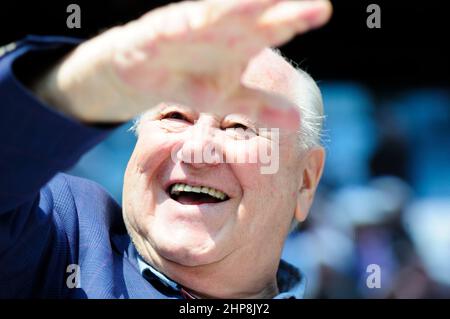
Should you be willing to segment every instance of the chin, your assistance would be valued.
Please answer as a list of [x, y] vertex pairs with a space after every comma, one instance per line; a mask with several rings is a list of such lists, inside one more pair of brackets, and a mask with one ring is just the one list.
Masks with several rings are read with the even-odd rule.
[[189, 231], [175, 232], [171, 232], [160, 237], [154, 238], [155, 250], [160, 257], [180, 265], [190, 267], [201, 266], [214, 263], [225, 257], [225, 255], [214, 240], [207, 234], [190, 233]]

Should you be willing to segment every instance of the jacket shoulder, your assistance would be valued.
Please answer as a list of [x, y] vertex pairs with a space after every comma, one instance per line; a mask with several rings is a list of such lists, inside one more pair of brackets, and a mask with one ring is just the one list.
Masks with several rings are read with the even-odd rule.
[[47, 184], [41, 191], [41, 204], [50, 202], [55, 212], [59, 215], [76, 214], [78, 219], [84, 217], [92, 219], [101, 218], [103, 223], [110, 223], [112, 219], [116, 219], [121, 213], [121, 207], [105, 189], [99, 184], [91, 180], [63, 173], [58, 173]]
[[64, 173], [59, 173], [48, 183], [48, 187], [51, 191], [55, 202], [56, 211], [60, 214], [65, 214], [64, 210], [58, 209], [58, 207], [63, 207], [70, 211], [75, 210], [75, 211], [81, 227], [82, 225], [96, 228], [101, 227], [105, 227], [110, 230], [112, 226], [117, 225], [120, 229], [122, 224], [122, 210], [120, 206], [104, 187], [94, 181], [88, 179], [75, 176]]
[[65, 173], [58, 173], [47, 183], [46, 187], [54, 194], [69, 192], [73, 195], [83, 196], [87, 196], [91, 197], [97, 195], [97, 196], [108, 197], [112, 198], [110, 194], [105, 190], [103, 186], [94, 181], [84, 178], [72, 175]]

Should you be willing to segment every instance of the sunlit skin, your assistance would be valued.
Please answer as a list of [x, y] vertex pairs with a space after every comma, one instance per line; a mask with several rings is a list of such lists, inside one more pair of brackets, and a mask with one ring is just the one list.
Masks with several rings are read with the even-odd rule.
[[[292, 97], [292, 82], [296, 77], [295, 69], [265, 48], [284, 44], [295, 36], [321, 26], [330, 19], [332, 5], [326, 0], [306, 1], [258, 0], [205, 0], [178, 3], [156, 9], [129, 23], [112, 29], [82, 44], [47, 73], [33, 88], [37, 95], [62, 113], [88, 124], [125, 122], [150, 109], [139, 125], [139, 137], [125, 174], [123, 209], [127, 228], [141, 256], [149, 263], [200, 297], [233, 298], [272, 297], [278, 292], [276, 273], [284, 240], [294, 215], [300, 222], [307, 216], [322, 169], [325, 155], [321, 147], [300, 151], [297, 131], [301, 124], [301, 115]], [[279, 169], [276, 174], [261, 174], [260, 163], [190, 163], [182, 158], [173, 162], [170, 154], [174, 147], [181, 148], [183, 154], [212, 144], [228, 158], [232, 154], [251, 155], [262, 147], [271, 146], [271, 135], [257, 135], [233, 148], [228, 142], [237, 138], [233, 131], [237, 126], [255, 130], [259, 128], [280, 128]], [[230, 199], [220, 203], [187, 205], [172, 199], [166, 191], [173, 182], [210, 186], [225, 192]]]
[[326, 0], [291, 1], [271, 0], [206, 0], [176, 3], [150, 11], [139, 19], [119, 27], [113, 28], [81, 44], [33, 88], [39, 96], [61, 111], [85, 123], [114, 122], [127, 121], [151, 107], [163, 102], [175, 102], [201, 110], [219, 106], [227, 100], [246, 100], [249, 106], [256, 109], [261, 105], [276, 105], [281, 108], [284, 102], [276, 97], [245, 87], [240, 81], [250, 59], [264, 48], [283, 44], [297, 35], [321, 26], [329, 20], [331, 13], [331, 4]]
[[[307, 151], [300, 151], [297, 132], [283, 126], [274, 126], [283, 122], [283, 112], [271, 122], [268, 117], [263, 124], [256, 112], [237, 112], [229, 105], [206, 112], [197, 112], [194, 108], [164, 103], [143, 117], [140, 125], [138, 142], [127, 168], [124, 186], [124, 216], [130, 233], [138, 250], [144, 259], [173, 279], [190, 289], [198, 296], [228, 298], [272, 297], [277, 293], [276, 274], [283, 244], [296, 210], [298, 220], [303, 220], [308, 212], [323, 165], [323, 149], [319, 148]], [[260, 127], [280, 127], [280, 168], [276, 174], [264, 175], [260, 173], [260, 163], [192, 163], [187, 159], [173, 162], [170, 151], [179, 145], [187, 153], [194, 148], [201, 148], [215, 142], [213, 135], [227, 134], [229, 139], [235, 138], [229, 128], [234, 128], [236, 124], [249, 126], [253, 131]], [[290, 85], [296, 75], [295, 70], [268, 49], [258, 56], [244, 78], [246, 84], [282, 94], [289, 99]], [[184, 205], [172, 200], [166, 191], [168, 185], [176, 182], [214, 187], [228, 194], [230, 199], [224, 202], [215, 204]], [[270, 136], [256, 136], [244, 142], [248, 146], [237, 150], [232, 148], [233, 144], [216, 145], [225, 155], [236, 152], [257, 152], [258, 147], [270, 145]], [[194, 130], [202, 130], [195, 142], [191, 141], [188, 133]], [[285, 81], [277, 81], [281, 72], [286, 72]], [[261, 107], [258, 113], [264, 113], [265, 108]], [[265, 81], [257, 81], [264, 75]], [[175, 111], [177, 116], [171, 119]]]

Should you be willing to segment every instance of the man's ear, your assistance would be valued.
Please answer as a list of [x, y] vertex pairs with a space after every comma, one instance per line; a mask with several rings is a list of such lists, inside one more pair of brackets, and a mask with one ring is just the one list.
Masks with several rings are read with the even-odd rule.
[[308, 150], [302, 162], [301, 180], [300, 187], [298, 191], [297, 202], [295, 214], [295, 218], [300, 222], [303, 222], [306, 218], [312, 205], [315, 193], [323, 171], [325, 160], [325, 151], [323, 147], [315, 147], [309, 150]]

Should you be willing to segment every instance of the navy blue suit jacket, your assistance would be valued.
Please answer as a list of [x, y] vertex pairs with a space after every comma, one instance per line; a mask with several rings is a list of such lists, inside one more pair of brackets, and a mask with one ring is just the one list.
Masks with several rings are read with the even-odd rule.
[[[75, 164], [81, 155], [103, 139], [114, 128], [106, 129], [85, 126], [50, 109], [31, 94], [16, 74], [36, 72], [39, 63], [43, 63], [52, 51], [60, 55], [62, 50], [72, 48], [79, 42], [72, 39], [53, 37], [29, 37], [17, 44], [16, 48], [0, 57], [0, 298], [29, 297], [64, 298], [165, 298], [140, 273], [134, 248], [124, 226], [120, 207], [100, 186], [90, 181], [60, 173]], [[79, 265], [78, 283], [73, 276], [78, 269], [69, 265]], [[71, 288], [77, 283], [79, 287]]]
[[[78, 44], [77, 40], [59, 37], [30, 37], [8, 48], [7, 53], [0, 57], [0, 298], [169, 298], [153, 287], [141, 274], [137, 260], [138, 256], [123, 223], [121, 207], [98, 185], [90, 181], [60, 173], [75, 164], [84, 153], [107, 136], [115, 127], [105, 128], [86, 126], [55, 111], [37, 99], [23, 83], [35, 73]], [[278, 297], [302, 296], [304, 288], [304, 282], [297, 270], [282, 263], [284, 278], [286, 289]], [[77, 270], [78, 277], [73, 276]]]

